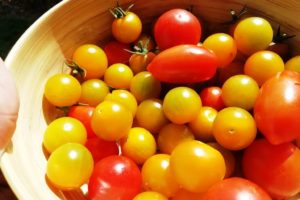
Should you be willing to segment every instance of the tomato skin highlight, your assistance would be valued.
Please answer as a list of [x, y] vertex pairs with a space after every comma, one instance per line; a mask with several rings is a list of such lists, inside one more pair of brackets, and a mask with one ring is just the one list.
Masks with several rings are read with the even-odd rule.
[[217, 64], [217, 58], [215, 54], [204, 47], [200, 47], [195, 45], [179, 45], [174, 47], [167, 49], [158, 54], [147, 67], [147, 70], [151, 72], [155, 78], [163, 82], [172, 83], [193, 83], [208, 80], [214, 76], [216, 72]]

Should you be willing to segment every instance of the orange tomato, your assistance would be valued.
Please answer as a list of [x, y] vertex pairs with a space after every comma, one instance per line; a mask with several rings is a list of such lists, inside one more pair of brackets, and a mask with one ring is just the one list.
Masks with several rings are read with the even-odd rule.
[[300, 73], [300, 55], [293, 57], [286, 62], [285, 65], [285, 69], [295, 71]]
[[175, 195], [172, 199], [173, 200], [202, 200], [204, 195], [203, 193], [195, 193], [188, 191], [184, 189], [181, 189], [177, 191]]

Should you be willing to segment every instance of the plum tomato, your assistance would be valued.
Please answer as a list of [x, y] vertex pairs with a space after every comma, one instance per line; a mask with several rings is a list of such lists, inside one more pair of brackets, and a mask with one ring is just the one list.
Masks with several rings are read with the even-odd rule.
[[173, 151], [171, 155], [170, 162], [170, 166], [171, 170], [174, 175], [177, 182], [179, 184], [185, 189], [192, 192], [198, 193], [202, 193], [207, 191], [211, 186], [220, 181], [224, 178], [226, 170], [225, 162], [223, 157], [219, 151], [208, 145], [199, 141], [195, 140], [191, 140], [179, 144]]
[[222, 90], [220, 87], [214, 86], [209, 86], [211, 87], [207, 87], [201, 90], [199, 95], [200, 95], [202, 102], [203, 106], [206, 106], [211, 107], [217, 110], [218, 111], [224, 108], [225, 106], [222, 97]]
[[104, 80], [107, 85], [115, 89], [129, 89], [131, 80], [133, 77], [133, 73], [129, 66], [126, 65], [121, 63], [117, 63], [108, 67], [104, 75]]
[[133, 200], [167, 200], [169, 199], [160, 193], [151, 191], [145, 191], [147, 192], [143, 192], [134, 197]]
[[88, 184], [88, 194], [91, 199], [111, 200], [115, 199], [122, 200], [132, 200], [137, 194], [141, 192], [142, 182], [141, 174], [140, 170], [136, 164], [130, 159], [126, 157], [122, 156], [110, 156], [103, 159], [96, 163], [95, 167]]
[[285, 69], [298, 72], [299, 74], [300, 72], [300, 55], [296, 56], [295, 56], [289, 59], [285, 64]]
[[196, 45], [200, 41], [201, 35], [201, 25], [199, 21], [196, 16], [195, 16], [190, 12], [186, 10], [182, 9], [171, 9], [160, 16], [157, 20], [154, 26], [154, 37], [157, 44], [160, 50], [163, 50], [177, 45], [184, 44], [192, 44]]
[[269, 143], [266, 139], [260, 139], [255, 141], [245, 150], [242, 161], [242, 166], [245, 177], [250, 180], [257, 184], [266, 190], [273, 198], [278, 199], [284, 199], [292, 196], [300, 192], [300, 175], [299, 171], [300, 159], [300, 150], [293, 144], [289, 142], [277, 145], [273, 145]]
[[81, 96], [79, 100], [80, 103], [85, 104], [92, 106], [96, 106], [101, 102], [103, 101], [105, 97], [109, 92], [109, 88], [105, 82], [99, 79], [91, 79], [84, 81], [81, 85]]
[[111, 41], [109, 41], [104, 47], [104, 52], [106, 53], [108, 61], [108, 66], [109, 66], [116, 63], [120, 63], [127, 64], [131, 55], [131, 53], [125, 50], [131, 50], [131, 48], [129, 44], [122, 43], [118, 41], [114, 40]]

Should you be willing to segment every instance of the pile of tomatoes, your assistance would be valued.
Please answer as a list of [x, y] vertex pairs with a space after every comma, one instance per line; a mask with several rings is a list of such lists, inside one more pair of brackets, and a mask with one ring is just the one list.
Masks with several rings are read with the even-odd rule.
[[[88, 184], [88, 195], [90, 199], [109, 200], [201, 200], [228, 200], [249, 199], [264, 200], [289, 198], [300, 192], [300, 128], [299, 124], [300, 102], [300, 73], [299, 56], [291, 58], [277, 46], [284, 46], [286, 43], [272, 43], [274, 33], [270, 23], [264, 18], [252, 16], [238, 18], [226, 26], [223, 32], [211, 33], [203, 31], [207, 24], [197, 18], [192, 12], [179, 8], [166, 11], [153, 23], [151, 34], [143, 32], [142, 23], [138, 15], [128, 10], [117, 7], [110, 11], [115, 17], [112, 26], [112, 34], [115, 38], [102, 48], [94, 44], [85, 44], [75, 49], [72, 59], [68, 64], [71, 69], [71, 74], [56, 74], [47, 80], [44, 94], [49, 103], [64, 110], [66, 115], [51, 122], [45, 131], [43, 145], [49, 154], [46, 175], [51, 184], [62, 190], [71, 190], [80, 188], [84, 184]], [[285, 37], [288, 35], [278, 32], [277, 36]]]

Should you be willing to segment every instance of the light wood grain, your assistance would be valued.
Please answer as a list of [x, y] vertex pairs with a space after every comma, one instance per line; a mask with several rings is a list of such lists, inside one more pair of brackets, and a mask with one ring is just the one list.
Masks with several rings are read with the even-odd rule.
[[[20, 96], [20, 112], [16, 130], [11, 144], [1, 160], [2, 169], [7, 180], [19, 199], [28, 200], [34, 199], [43, 200], [68, 199], [86, 199], [83, 191], [62, 192], [50, 187], [45, 180], [46, 159], [42, 149], [42, 142], [43, 134], [48, 122], [55, 117], [52, 107], [43, 101], [43, 90], [46, 79], [56, 73], [62, 71], [63, 62], [65, 58], [70, 58], [75, 47], [85, 43], [96, 43], [101, 45], [111, 37], [110, 25], [113, 19], [108, 10], [116, 5], [114, 0], [64, 0], [36, 21], [19, 40], [8, 55], [6, 62], [13, 74], [16, 81]], [[133, 11], [140, 15], [143, 21], [148, 24], [162, 12], [175, 7], [186, 8], [193, 4], [195, 13], [204, 20], [210, 22], [224, 22], [230, 19], [228, 12], [231, 8], [239, 11], [246, 3], [252, 12], [272, 20], [274, 27], [281, 23], [282, 29], [292, 34], [300, 35], [300, 22], [298, 18], [300, 7], [300, 1], [294, 0], [285, 1], [279, 0], [262, 0], [258, 1], [234, 0], [194, 0], [154, 0], [148, 1], [136, 0]], [[292, 39], [295, 52], [299, 53], [300, 38]], [[132, 1], [126, 0], [120, 0], [121, 5], [127, 5]]]

